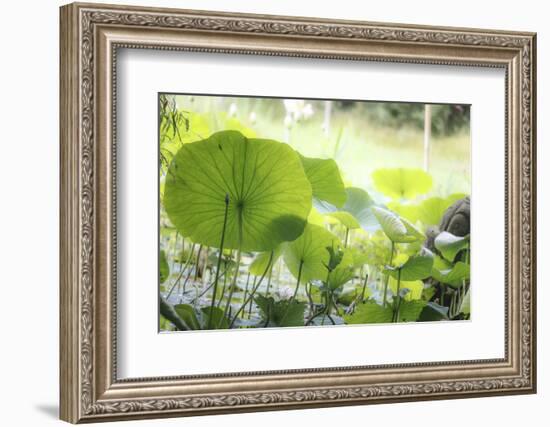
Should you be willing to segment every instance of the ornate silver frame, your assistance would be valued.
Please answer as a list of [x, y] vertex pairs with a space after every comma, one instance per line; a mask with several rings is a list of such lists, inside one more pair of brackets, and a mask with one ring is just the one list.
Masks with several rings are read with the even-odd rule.
[[[61, 419], [74, 423], [95, 421], [375, 403], [509, 394], [532, 393], [536, 391], [536, 276], [535, 65], [536, 35], [531, 33], [431, 27], [317, 19], [88, 4], [73, 4], [61, 7], [61, 30], [60, 133], [61, 137], [60, 346]], [[506, 176], [506, 317], [505, 357], [501, 359], [451, 362], [244, 373], [170, 378], [148, 378], [122, 381], [116, 378], [115, 340], [116, 292], [115, 174], [116, 160], [113, 153], [116, 118], [115, 114], [116, 52], [119, 47], [305, 57], [494, 67], [506, 69]]]

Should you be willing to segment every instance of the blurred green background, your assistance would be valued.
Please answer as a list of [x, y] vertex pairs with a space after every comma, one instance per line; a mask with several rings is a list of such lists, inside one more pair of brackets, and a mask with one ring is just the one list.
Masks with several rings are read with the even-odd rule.
[[[388, 102], [304, 100], [269, 98], [182, 95], [170, 95], [165, 97], [176, 104], [177, 109], [190, 114], [190, 132], [197, 140], [210, 135], [201, 135], [201, 124], [192, 120], [195, 115], [207, 119], [209, 132], [228, 129], [228, 122], [245, 130], [249, 135], [286, 142], [307, 157], [334, 158], [337, 162], [347, 186], [356, 186], [372, 192], [371, 174], [375, 169], [400, 167], [425, 169], [424, 154], [425, 105], [418, 103], [396, 103]], [[428, 171], [435, 180], [431, 195], [443, 197], [453, 193], [470, 193], [471, 180], [470, 167], [471, 146], [470, 141], [470, 107], [465, 105], [453, 105], [433, 104], [431, 110]], [[371, 194], [376, 198], [376, 191]]]

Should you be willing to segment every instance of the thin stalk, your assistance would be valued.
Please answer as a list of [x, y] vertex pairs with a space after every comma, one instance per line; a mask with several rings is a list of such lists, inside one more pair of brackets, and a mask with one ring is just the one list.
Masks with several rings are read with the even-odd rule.
[[[245, 305], [248, 304], [248, 319], [250, 319], [252, 310], [253, 300], [251, 297], [249, 300], [249, 304], [246, 300], [243, 304], [243, 306], [247, 306]], [[252, 289], [255, 289], [256, 287], [257, 280], [257, 276], [255, 276], [253, 282]], [[252, 295], [252, 292], [251, 293]]]
[[[189, 256], [186, 262], [184, 267], [182, 268], [178, 277], [174, 283], [166, 297], [167, 301], [170, 296], [183, 275], [183, 274], [188, 267], [193, 255], [195, 247], [195, 244], [193, 244], [190, 255]], [[185, 291], [185, 284], [187, 281], [187, 279], [184, 283], [183, 290], [184, 293]], [[187, 278], [188, 277], [189, 277], [190, 273], [190, 271], [189, 270]]]
[[[223, 282], [220, 299], [219, 300], [217, 304], [218, 308], [221, 304], [223, 299], [224, 294], [225, 295], [227, 280], [228, 274], [222, 274], [224, 275]], [[227, 266], [228, 263], [227, 260], [224, 260], [224, 272], [227, 272], [228, 267]]]
[[311, 282], [310, 282], [306, 284], [306, 293], [308, 298], [310, 313], [314, 313], [313, 312], [314, 305], [311, 293], [311, 286], [312, 286]]
[[227, 303], [225, 307], [224, 313], [224, 317], [228, 316], [229, 311], [231, 304], [231, 302], [236, 285], [237, 279], [239, 275], [241, 256], [242, 252], [241, 251], [243, 230], [242, 229], [242, 207], [239, 207], [237, 212], [238, 224], [238, 246], [237, 251], [235, 272], [232, 280], [230, 289]]
[[400, 290], [401, 274], [401, 270], [399, 267], [398, 272], [397, 285], [396, 300], [393, 317], [393, 322], [398, 322], [399, 316], [399, 312], [401, 301]]
[[[194, 279], [196, 281], [198, 277], [199, 268], [200, 258], [203, 246], [202, 243], [199, 247], [198, 253], [197, 254], [197, 258], [195, 266], [195, 270]], [[225, 234], [225, 225], [223, 230], [222, 233]], [[225, 220], [224, 223], [225, 224]]]
[[301, 276], [304, 262], [303, 260], [300, 260], [300, 263], [298, 273], [296, 286], [292, 299], [295, 299], [297, 295], [300, 283]]
[[348, 246], [348, 242], [350, 230], [349, 227], [346, 227], [346, 230], [344, 242], [344, 247], [347, 248]]
[[361, 298], [361, 302], [364, 302], [365, 298], [366, 288], [368, 280], [369, 275], [368, 272], [365, 276], [363, 284]]
[[234, 291], [236, 287], [237, 279], [239, 275], [239, 271], [241, 256], [241, 252], [240, 245], [239, 243], [239, 247], [237, 250], [237, 254], [235, 270], [232, 281], [231, 281], [228, 299], [224, 310], [224, 317], [228, 316]]
[[[243, 294], [243, 298], [242, 303], [243, 303], [243, 305], [246, 300], [248, 292], [249, 283], [250, 275], [250, 271], [247, 275], [246, 285], [245, 286], [245, 290]], [[242, 317], [243, 319], [245, 315], [244, 311], [243, 310]]]
[[[330, 269], [327, 273], [327, 278], [325, 282], [325, 289], [324, 296], [325, 302], [324, 313], [325, 315], [331, 317], [329, 316], [330, 308], [329, 287], [329, 281], [330, 273]], [[320, 325], [324, 325], [324, 321], [325, 319], [324, 316]]]
[[[386, 305], [387, 296], [387, 292], [389, 281], [389, 275], [386, 275], [385, 279], [383, 297], [383, 307], [387, 306]], [[390, 267], [393, 261], [393, 260], [395, 245], [393, 241], [391, 241], [391, 250], [389, 263]]]
[[265, 293], [265, 297], [267, 298], [269, 294], [269, 291], [271, 283], [273, 270], [273, 266], [271, 266], [268, 277], [268, 280]]
[[[215, 306], [216, 296], [221, 264], [223, 253], [223, 248], [224, 244], [227, 221], [229, 201], [229, 196], [230, 195], [226, 194], [225, 199], [225, 205], [224, 218], [220, 245], [218, 258], [215, 278], [214, 283], [213, 295], [211, 300], [210, 313], [212, 313]], [[208, 320], [207, 329], [210, 329], [212, 325], [211, 324], [212, 315], [210, 315]]]
[[[232, 327], [238, 316], [242, 310], [244, 310], [247, 304], [252, 302], [252, 298], [264, 279], [272, 265], [273, 256], [273, 252], [272, 250], [268, 264], [262, 275], [258, 281], [258, 282], [254, 284], [252, 289], [246, 300], [237, 311], [234, 316], [230, 324], [230, 328]], [[251, 305], [250, 310], [251, 312]]]
[[[196, 302], [196, 300], [204, 295], [213, 287], [215, 282], [213, 280], [207, 287], [203, 288], [202, 292], [199, 295], [197, 291], [197, 294], [194, 301], [192, 302]], [[220, 274], [220, 278], [221, 278], [226, 275], [227, 269], [226, 269]]]

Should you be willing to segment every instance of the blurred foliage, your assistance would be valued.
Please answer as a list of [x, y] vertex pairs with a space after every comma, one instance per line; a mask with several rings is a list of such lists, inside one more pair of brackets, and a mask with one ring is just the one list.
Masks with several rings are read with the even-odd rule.
[[[424, 126], [424, 104], [418, 103], [385, 103], [379, 102], [375, 103], [367, 102], [345, 101], [336, 102], [344, 109], [350, 110], [355, 109], [360, 110], [368, 120], [375, 122], [381, 126], [397, 128], [408, 126], [422, 130]], [[470, 122], [470, 107], [467, 105], [460, 105], [434, 104], [431, 111], [432, 117], [432, 133], [437, 136], [448, 135], [460, 131], [467, 130]]]

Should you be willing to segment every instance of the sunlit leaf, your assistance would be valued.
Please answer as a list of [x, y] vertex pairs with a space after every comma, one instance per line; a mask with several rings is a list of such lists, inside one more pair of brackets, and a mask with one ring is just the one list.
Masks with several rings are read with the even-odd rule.
[[427, 249], [423, 248], [418, 254], [411, 257], [400, 267], [396, 268], [387, 268], [383, 271], [395, 279], [397, 279], [400, 275], [400, 279], [404, 281], [413, 281], [427, 279], [432, 273], [432, 269], [434, 262], [434, 255]]
[[388, 210], [375, 206], [371, 209], [387, 237], [395, 243], [408, 243], [416, 241], [422, 238], [423, 234], [420, 232], [409, 222], [400, 218], [394, 213]]
[[251, 264], [250, 263], [249, 270], [250, 274], [257, 276], [262, 276], [266, 271], [268, 267], [271, 259], [271, 267], [275, 264], [281, 255], [282, 251], [282, 244], [271, 251], [258, 253]]
[[[300, 272], [300, 283], [304, 283], [311, 280], [326, 280], [328, 272], [326, 267], [329, 261], [329, 254], [326, 248], [338, 244], [338, 238], [321, 226], [311, 224], [307, 224], [301, 236], [297, 239], [286, 244], [283, 252], [283, 256], [286, 266], [296, 279]], [[301, 274], [300, 271], [300, 265], [302, 265], [301, 270]]]
[[312, 187], [313, 197], [327, 202], [337, 207], [342, 207], [346, 201], [347, 196], [338, 166], [333, 159], [321, 159], [304, 157], [300, 155], [301, 160], [307, 177]]
[[[400, 291], [407, 289], [408, 291], [405, 295], [404, 300], [408, 301], [421, 299], [424, 287], [424, 283], [420, 280], [409, 281], [405, 281], [401, 280], [400, 283]], [[395, 296], [397, 293], [397, 281], [394, 277], [390, 277], [389, 286]]]
[[183, 145], [174, 158], [167, 173], [164, 200], [165, 209], [171, 221], [183, 236], [190, 237], [194, 242], [213, 247], [219, 247], [223, 228], [227, 196], [229, 200], [224, 247], [236, 249], [240, 242], [242, 251], [266, 251], [276, 248], [281, 242], [294, 240], [303, 232], [311, 207], [312, 191], [298, 155], [288, 145], [271, 140], [249, 139], [235, 131], [225, 131], [214, 134], [205, 140]]
[[350, 250], [344, 250], [342, 259], [336, 268], [332, 271], [330, 273], [328, 277], [328, 284], [331, 289], [335, 289], [339, 288], [349, 281], [354, 277], [354, 260]]
[[411, 199], [417, 196], [428, 193], [431, 189], [433, 184], [431, 176], [423, 170], [419, 169], [393, 168], [382, 168], [374, 171], [372, 175], [375, 187], [378, 191], [387, 196], [396, 199]]
[[[393, 313], [393, 309], [389, 306], [383, 307], [370, 299], [364, 303], [357, 305], [354, 313], [350, 315], [345, 315], [344, 318], [347, 324], [389, 323], [392, 323]], [[398, 321], [401, 322], [413, 322], [418, 320], [422, 311], [426, 305], [426, 302], [421, 300], [407, 301], [403, 300], [400, 305]]]
[[344, 315], [344, 319], [347, 324], [357, 324], [380, 323], [391, 323], [393, 316], [393, 311], [389, 306], [383, 307], [370, 299], [364, 303], [357, 305], [353, 314], [349, 315]]
[[359, 188], [349, 187], [345, 189], [347, 197], [343, 208], [338, 208], [332, 204], [316, 200], [314, 203], [316, 208], [320, 213], [325, 214], [338, 219], [343, 225], [351, 229], [362, 228], [368, 231], [373, 231], [379, 228], [378, 222], [374, 216], [372, 209], [375, 204], [367, 192]]
[[467, 315], [470, 314], [470, 291], [469, 288], [465, 295], [460, 308], [460, 312], [461, 312]]

